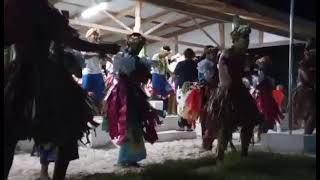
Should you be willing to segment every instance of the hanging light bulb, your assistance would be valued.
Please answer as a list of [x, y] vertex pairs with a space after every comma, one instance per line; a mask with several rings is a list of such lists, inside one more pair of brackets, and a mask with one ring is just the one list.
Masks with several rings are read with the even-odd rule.
[[106, 2], [102, 2], [94, 6], [89, 8], [82, 12], [81, 17], [85, 19], [88, 19], [94, 16], [99, 12], [107, 9], [108, 5], [108, 3]]

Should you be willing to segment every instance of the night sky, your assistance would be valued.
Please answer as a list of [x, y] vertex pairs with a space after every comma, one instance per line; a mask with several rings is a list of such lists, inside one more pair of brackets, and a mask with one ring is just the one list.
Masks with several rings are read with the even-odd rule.
[[[295, 3], [294, 14], [299, 17], [307, 19], [312, 21], [316, 21], [316, 0], [295, 0]], [[291, 0], [253, 0], [255, 1], [262, 4], [279, 10], [283, 12], [290, 13], [290, 4]]]

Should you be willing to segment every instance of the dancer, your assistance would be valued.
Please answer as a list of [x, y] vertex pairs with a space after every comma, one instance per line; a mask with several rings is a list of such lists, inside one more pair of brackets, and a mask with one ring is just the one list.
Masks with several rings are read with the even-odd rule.
[[173, 89], [169, 83], [168, 84], [167, 75], [171, 72], [168, 68], [169, 62], [169, 58], [171, 54], [171, 50], [169, 46], [163, 46], [160, 51], [159, 53], [155, 54], [152, 58], [152, 64], [153, 64], [151, 69], [152, 77], [152, 96], [155, 98], [159, 98], [163, 100], [163, 110], [167, 111], [168, 109], [168, 99], [170, 95], [174, 93]]
[[264, 56], [256, 61], [256, 65], [257, 64], [259, 68], [258, 75], [258, 83], [255, 90], [254, 95], [259, 110], [264, 116], [264, 120], [259, 124], [258, 133], [258, 141], [262, 140], [261, 139], [261, 134], [263, 133], [267, 133], [269, 129], [273, 129], [276, 122], [280, 123], [280, 120], [284, 117], [279, 108], [274, 98], [273, 97], [272, 91], [273, 87], [272, 84], [272, 80], [270, 76], [271, 64], [271, 60], [268, 56]]
[[210, 94], [214, 94], [216, 89], [217, 88], [219, 79], [218, 78], [217, 61], [217, 57], [218, 49], [213, 47], [214, 46], [207, 46], [204, 51], [204, 56], [203, 54], [204, 59], [199, 62], [197, 67], [198, 71], [198, 79], [201, 87], [202, 97], [202, 106], [200, 116], [201, 127], [202, 133], [203, 141], [202, 145], [205, 150], [211, 150], [212, 148], [212, 143], [214, 139], [214, 138], [207, 137], [205, 136], [206, 126], [205, 128], [207, 117], [207, 113], [206, 108], [207, 104]]
[[[228, 143], [232, 137], [232, 132], [236, 130], [238, 126], [241, 126], [241, 141], [242, 145], [241, 150], [241, 155], [246, 156], [248, 152], [248, 148], [253, 132], [254, 127], [258, 122], [261, 117], [260, 116], [254, 100], [249, 93], [249, 92], [242, 82], [242, 78], [245, 64], [245, 51], [247, 50], [249, 43], [249, 35], [251, 31], [250, 27], [246, 25], [237, 25], [231, 33], [233, 45], [230, 49], [223, 51], [219, 59], [218, 65], [219, 79], [219, 83], [217, 91], [213, 97], [208, 101], [208, 115], [207, 126], [208, 132], [214, 133], [214, 129], [219, 129], [218, 136], [218, 153], [217, 157], [220, 161], [224, 159], [224, 152]], [[210, 135], [216, 138], [217, 135], [211, 134]]]
[[117, 53], [119, 49], [119, 45], [109, 44], [95, 44], [89, 43], [80, 39], [78, 33], [68, 25], [68, 19], [44, 0], [11, 0], [5, 2], [4, 15], [4, 36], [5, 46], [9, 46], [15, 43], [16, 57], [16, 68], [5, 85], [4, 91], [5, 131], [5, 179], [7, 179], [13, 160], [15, 148], [17, 141], [33, 138], [35, 142], [40, 144], [51, 142], [58, 146], [57, 158], [54, 170], [53, 180], [64, 180], [69, 161], [79, 158], [77, 140], [81, 139], [84, 132], [88, 132], [87, 121], [92, 120], [92, 112], [85, 100], [87, 95], [76, 83], [63, 66], [62, 58], [57, 58], [58, 62], [48, 59], [50, 42], [54, 42], [57, 46], [58, 57], [63, 55], [65, 46], [84, 51], [88, 51], [106, 53]]
[[299, 64], [298, 75], [299, 82], [298, 86], [294, 89], [293, 94], [292, 100], [293, 116], [293, 121], [295, 126], [301, 127], [303, 121], [304, 123], [304, 134], [312, 134], [316, 126], [316, 103], [315, 99], [316, 91], [316, 42], [314, 39], [310, 39], [307, 44], [304, 53], [304, 57]]
[[[215, 95], [218, 85], [219, 81], [217, 65], [218, 62], [217, 62], [221, 54], [221, 51], [218, 52], [216, 48], [215, 53], [215, 57], [213, 69], [211, 73], [211, 78], [206, 81], [204, 81], [205, 83], [202, 88], [204, 94], [202, 111], [200, 117], [202, 132], [203, 141], [202, 142], [202, 147], [204, 150], [211, 151], [213, 142], [217, 137], [218, 131], [219, 131], [217, 126], [211, 126], [210, 128], [206, 128], [206, 126], [208, 118], [208, 103]], [[232, 151], [236, 152], [236, 149], [231, 140], [229, 141]], [[198, 70], [199, 68], [199, 63], [201, 66], [201, 60], [198, 64]], [[199, 72], [201, 78], [205, 76], [202, 76]], [[198, 80], [201, 81], [201, 79]]]
[[[189, 89], [191, 84], [193, 84], [189, 82], [197, 82], [197, 73], [198, 75], [197, 68], [197, 64], [194, 59], [195, 58], [195, 54], [193, 50], [189, 48], [187, 48], [184, 52], [185, 60], [178, 63], [174, 71], [173, 76], [173, 80], [177, 80], [177, 85], [179, 89], [178, 91], [177, 90], [178, 97], [180, 93], [179, 91], [182, 91], [187, 92], [187, 89]], [[193, 131], [192, 128], [191, 124], [189, 124], [187, 120], [182, 117], [179, 118], [178, 125], [182, 131], [186, 127], [187, 127], [187, 131]], [[181, 105], [181, 101], [180, 100], [180, 104], [179, 107]]]
[[[94, 53], [85, 52], [83, 53], [85, 60], [85, 67], [82, 72], [83, 75], [82, 80], [82, 88], [86, 91], [90, 93], [93, 98], [94, 102], [99, 106], [101, 106], [102, 101], [105, 95], [104, 90], [105, 90], [105, 86], [101, 67], [101, 62], [104, 60], [98, 55], [100, 54]], [[100, 40], [100, 34], [99, 30], [95, 28], [92, 28], [87, 31], [86, 36], [86, 37], [89, 42], [98, 44]]]
[[[32, 151], [31, 156], [34, 156], [34, 153], [38, 152], [37, 153], [40, 158], [41, 169], [40, 174], [40, 179], [42, 180], [49, 179], [47, 180], [52, 179], [49, 177], [48, 170], [49, 164], [56, 161], [56, 157], [58, 149], [56, 145], [53, 143], [48, 142], [50, 143], [35, 144]], [[81, 63], [81, 59], [77, 58], [76, 55], [76, 51], [72, 50], [69, 50], [71, 51], [65, 53], [63, 59], [64, 68], [69, 72], [70, 76], [74, 76], [74, 78], [81, 78], [82, 76], [82, 69], [80, 63]], [[53, 60], [54, 61], [59, 61], [59, 59], [54, 59], [56, 58], [60, 58], [56, 56], [54, 51], [51, 51], [50, 54], [49, 59]]]
[[125, 52], [117, 55], [114, 59], [114, 67], [113, 72], [116, 76], [116, 80], [112, 87], [110, 88], [106, 98], [107, 100], [106, 109], [107, 117], [109, 121], [109, 133], [112, 139], [119, 138], [118, 143], [120, 147], [118, 162], [119, 166], [139, 166], [138, 162], [141, 160], [146, 158], [146, 151], [144, 141], [145, 140], [153, 144], [158, 138], [155, 128], [156, 123], [160, 124], [160, 122], [156, 111], [151, 106], [147, 100], [147, 96], [142, 89], [142, 84], [146, 84], [151, 77], [150, 68], [147, 61], [141, 59], [137, 56], [145, 43], [145, 38], [138, 33], [129, 34], [127, 41], [127, 46]]

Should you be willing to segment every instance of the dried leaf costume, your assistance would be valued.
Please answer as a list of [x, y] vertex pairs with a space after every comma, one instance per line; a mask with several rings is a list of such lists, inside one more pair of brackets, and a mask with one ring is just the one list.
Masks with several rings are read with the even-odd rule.
[[308, 43], [305, 50], [305, 56], [303, 60], [299, 63], [298, 76], [300, 82], [297, 87], [293, 91], [292, 104], [293, 112], [293, 122], [296, 127], [300, 127], [304, 121], [305, 134], [312, 134], [316, 126], [316, 49], [316, 45], [315, 41], [310, 40]]
[[[218, 64], [219, 76], [219, 86], [216, 93], [211, 96], [208, 103], [207, 129], [215, 139], [218, 135], [218, 159], [223, 160], [224, 156], [224, 152], [229, 141], [232, 137], [232, 132], [236, 130], [240, 125], [241, 127], [242, 155], [247, 155], [249, 143], [253, 133], [254, 126], [257, 125], [258, 121], [261, 117], [257, 108], [254, 100], [247, 89], [242, 82], [243, 72], [244, 74], [245, 58], [245, 54], [235, 50], [234, 45], [221, 54]], [[239, 25], [231, 32], [231, 36], [234, 42], [237, 41], [241, 38], [248, 38], [251, 31], [250, 26]]]
[[[5, 133], [5, 150], [6, 156], [5, 163], [5, 176], [7, 176], [11, 166], [15, 146], [18, 140], [23, 140], [28, 138], [32, 138], [37, 142], [42, 143], [51, 142], [59, 146], [60, 150], [60, 157], [66, 160], [70, 160], [78, 158], [77, 145], [77, 140], [81, 138], [88, 129], [87, 125], [87, 121], [92, 119], [92, 112], [86, 102], [86, 93], [74, 81], [63, 65], [64, 46], [68, 46], [79, 50], [117, 53], [120, 47], [108, 44], [102, 45], [89, 43], [78, 38], [78, 33], [68, 25], [68, 19], [64, 16], [56, 9], [50, 6], [47, 1], [39, 0], [12, 0], [5, 2], [4, 15], [4, 27], [5, 46], [15, 45], [16, 54], [14, 71], [10, 70], [10, 75], [6, 75], [7, 79], [4, 89]], [[54, 60], [49, 58], [49, 47], [53, 41], [57, 46], [57, 58]], [[68, 146], [72, 144], [72, 151]]]

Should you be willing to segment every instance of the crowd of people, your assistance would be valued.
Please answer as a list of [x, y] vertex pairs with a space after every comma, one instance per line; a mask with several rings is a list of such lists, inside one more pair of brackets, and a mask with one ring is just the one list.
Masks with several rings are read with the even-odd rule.
[[[164, 117], [168, 112], [181, 116], [178, 122], [180, 130], [193, 131], [196, 121], [200, 119], [204, 150], [211, 150], [214, 139], [218, 140], [217, 154], [218, 160], [223, 160], [228, 142], [234, 148], [232, 141], [232, 133], [240, 127], [241, 153], [245, 157], [248, 153], [248, 147], [253, 136], [254, 128], [258, 126], [258, 137], [265, 133], [284, 118], [283, 114], [286, 110], [285, 95], [282, 85], [274, 86], [274, 81], [270, 74], [272, 62], [270, 57], [264, 56], [256, 60], [252, 67], [247, 67], [246, 56], [251, 28], [247, 25], [237, 25], [231, 33], [232, 47], [224, 50], [210, 45], [206, 46], [201, 57], [197, 57], [193, 49], [187, 48], [182, 55], [173, 56], [169, 46], [164, 46], [151, 58], [138, 56], [147, 41], [139, 32], [128, 35], [125, 46], [122, 51], [118, 45], [101, 43], [99, 29], [92, 28], [86, 33], [87, 41], [81, 40], [77, 31], [68, 25], [68, 14], [59, 12], [45, 1], [27, 1], [14, 0], [5, 3], [5, 46], [15, 45], [15, 61], [8, 61], [5, 65], [4, 99], [5, 117], [5, 179], [7, 179], [12, 163], [16, 144], [20, 140], [33, 138], [40, 156], [41, 170], [41, 178], [49, 179], [48, 168], [49, 162], [55, 162], [53, 180], [64, 180], [69, 162], [78, 158], [78, 141], [92, 129], [99, 125], [93, 116], [103, 116], [111, 138], [116, 139], [120, 149], [118, 160], [120, 166], [139, 166], [138, 162], [146, 158], [145, 142], [154, 143], [158, 138], [155, 126], [163, 123], [158, 116]], [[301, 63], [299, 70], [300, 84], [294, 94], [294, 111], [296, 115], [303, 105], [303, 117], [295, 115], [296, 125], [302, 119], [308, 117], [305, 124], [305, 133], [311, 134], [315, 128], [315, 97], [315, 44], [306, 46], [305, 58]], [[153, 108], [148, 101], [152, 100], [163, 100], [164, 104], [163, 112]], [[33, 24], [25, 27], [25, 22]]]

